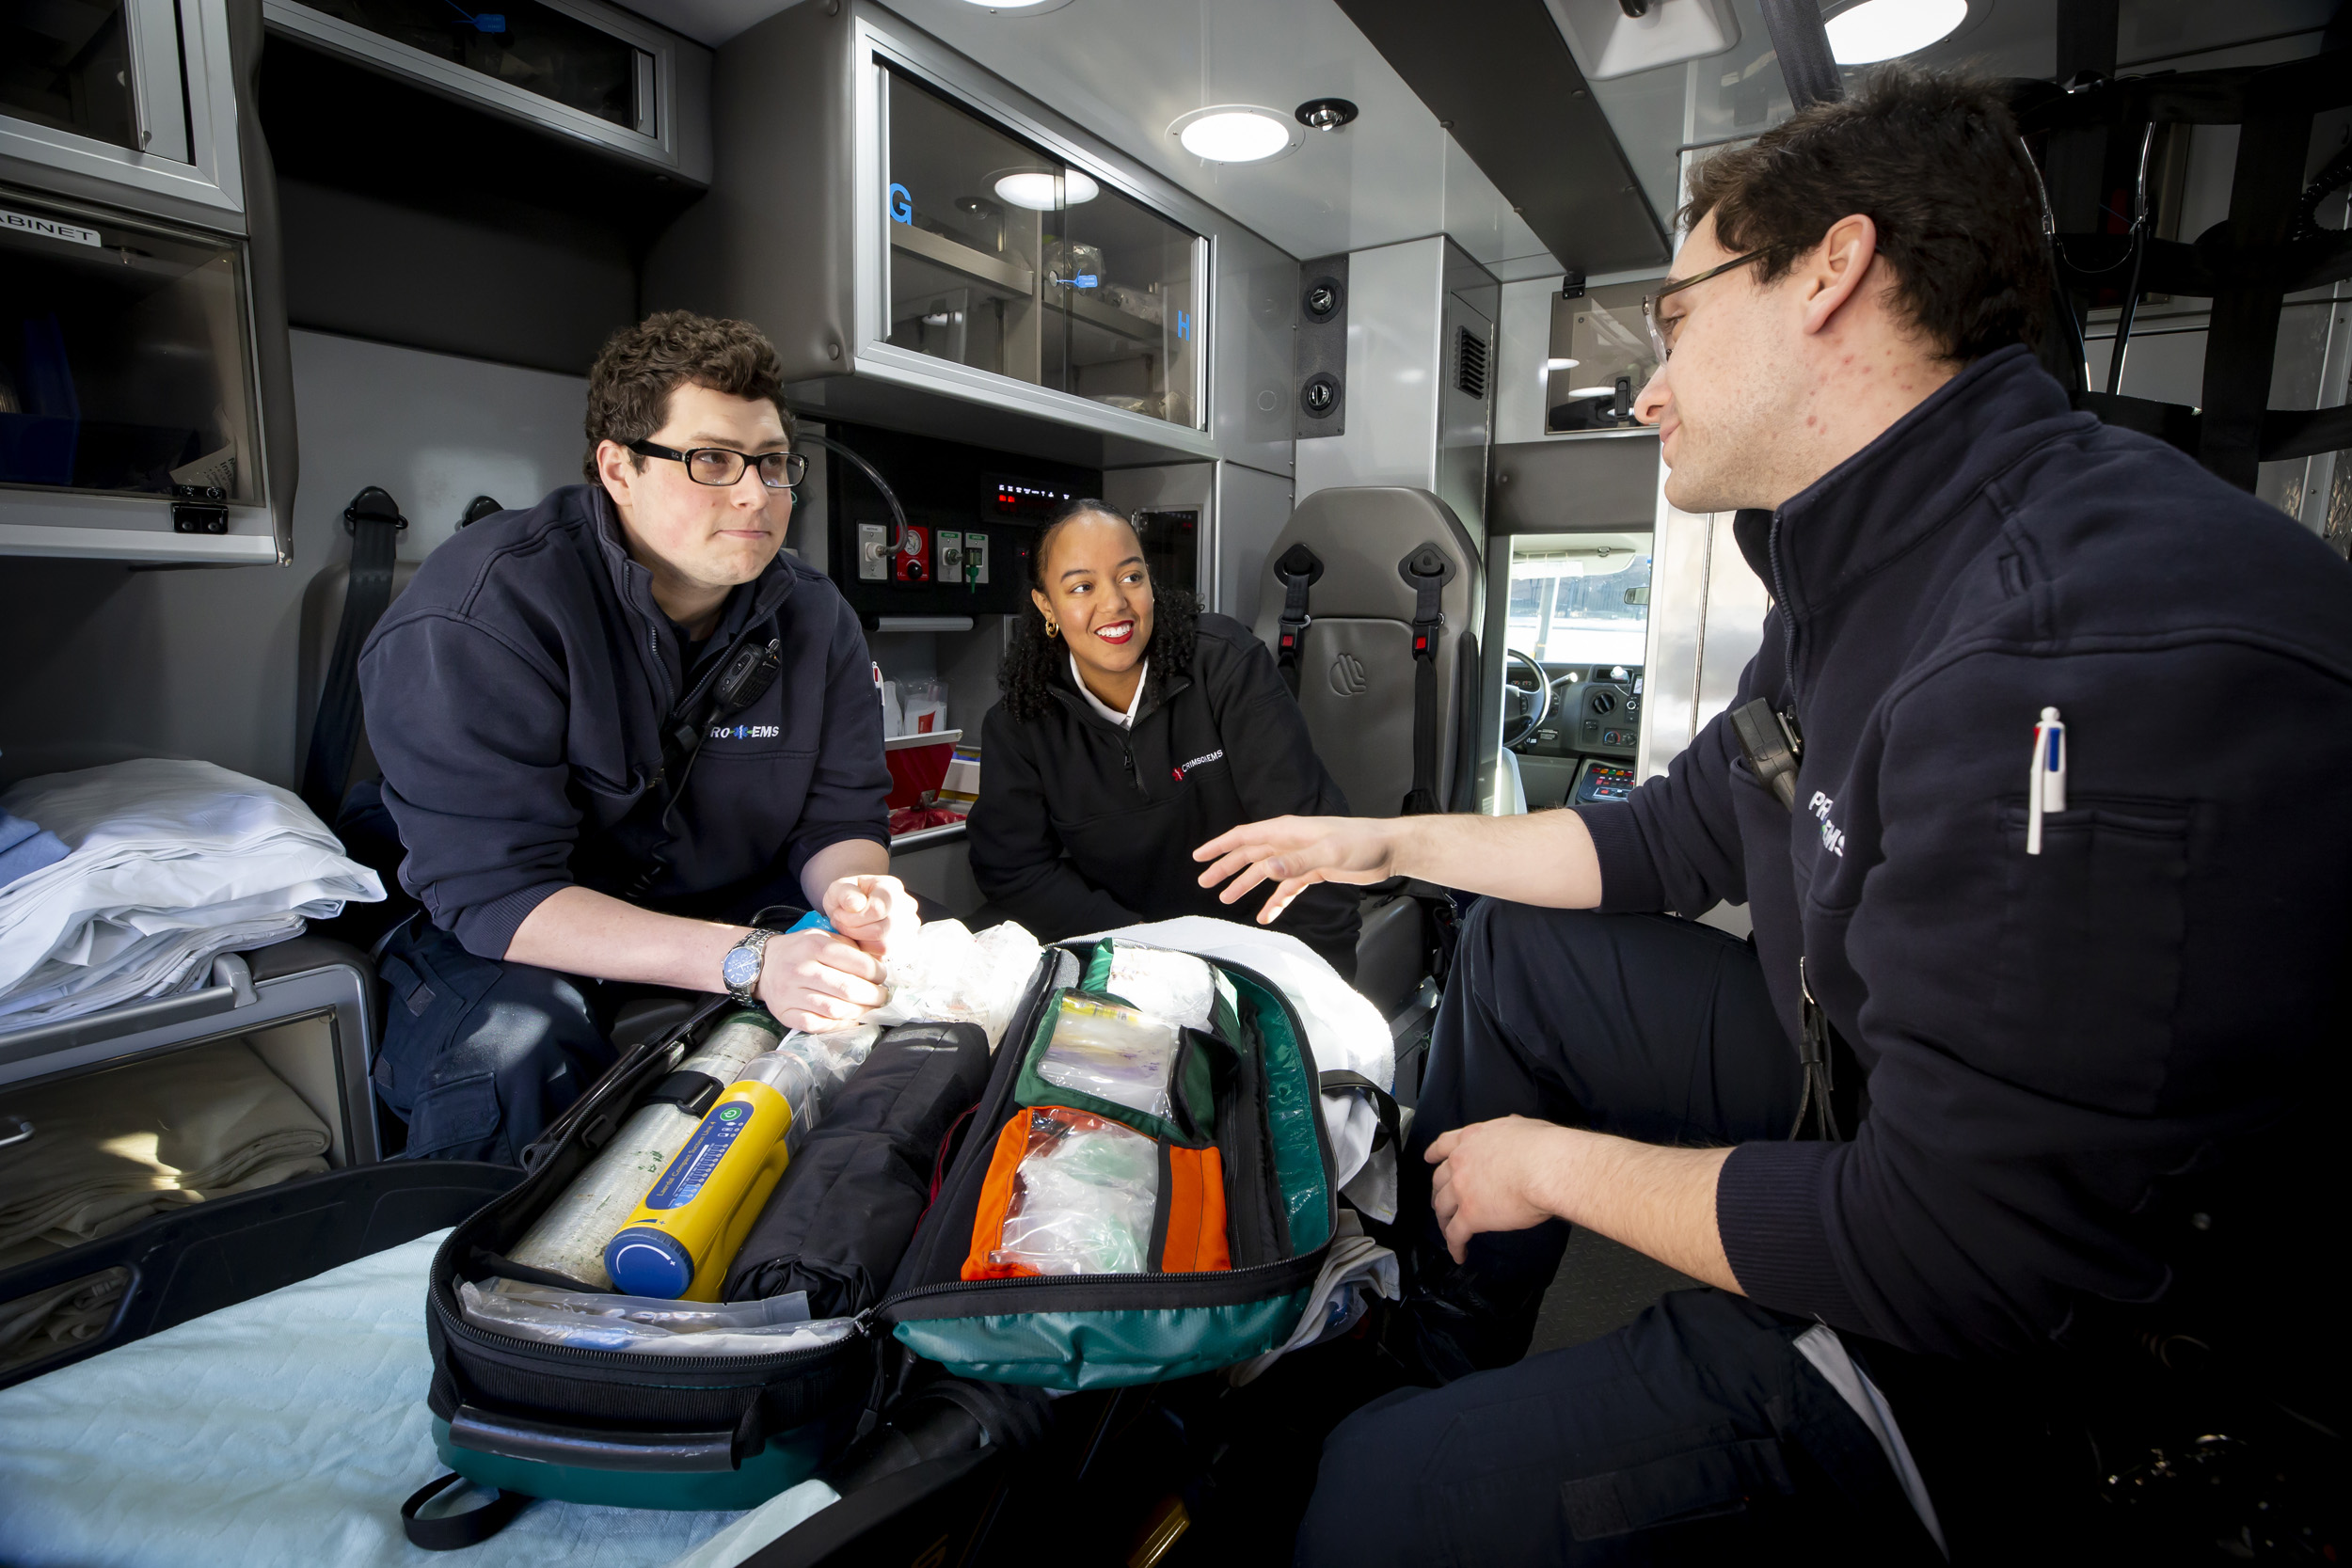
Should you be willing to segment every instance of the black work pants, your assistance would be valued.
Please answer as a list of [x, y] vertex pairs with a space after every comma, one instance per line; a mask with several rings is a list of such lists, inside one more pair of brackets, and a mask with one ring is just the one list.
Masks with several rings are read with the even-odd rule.
[[1426, 1148], [1446, 1130], [1516, 1113], [1666, 1144], [1713, 1145], [1788, 1134], [1802, 1087], [1795, 1052], [1770, 1006], [1752, 948], [1721, 932], [1674, 918], [1553, 912], [1487, 899], [1466, 922], [1405, 1160], [1424, 1353], [1464, 1373], [1438, 1389], [1399, 1391], [1355, 1413], [1329, 1437], [1297, 1548], [1301, 1564], [1714, 1562], [1803, 1557], [1811, 1561], [1941, 1562], [1871, 1432], [1792, 1344], [1811, 1325], [1716, 1290], [1673, 1292], [1615, 1335], [1522, 1360], [1544, 1289], [1557, 1271], [1568, 1234], [1564, 1222], [1472, 1240], [1465, 1267], [1452, 1268], [1427, 1206]]

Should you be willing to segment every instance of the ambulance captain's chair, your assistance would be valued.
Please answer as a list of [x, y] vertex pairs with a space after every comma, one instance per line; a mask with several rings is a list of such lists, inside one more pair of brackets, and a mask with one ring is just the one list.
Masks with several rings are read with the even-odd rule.
[[[1359, 816], [1468, 809], [1471, 800], [1478, 666], [1476, 622], [1481, 558], [1468, 531], [1445, 502], [1428, 491], [1403, 487], [1348, 487], [1319, 490], [1302, 500], [1273, 545], [1260, 587], [1257, 635], [1272, 648], [1300, 704], [1317, 752]], [[1359, 954], [1359, 988], [1391, 1018], [1413, 996], [1426, 969], [1428, 932], [1421, 901], [1390, 889], [1366, 895]]]

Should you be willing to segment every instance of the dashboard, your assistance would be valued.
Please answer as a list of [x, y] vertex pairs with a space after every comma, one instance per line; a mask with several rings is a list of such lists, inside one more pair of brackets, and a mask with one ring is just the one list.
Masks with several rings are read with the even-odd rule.
[[[1644, 673], [1641, 666], [1544, 663], [1541, 667], [1550, 685], [1550, 707], [1541, 722], [1511, 748], [1521, 757], [1532, 800], [1559, 793], [1542, 803], [1589, 802], [1624, 800], [1632, 790], [1644, 702]], [[1533, 673], [1526, 663], [1514, 658], [1506, 669], [1505, 680], [1522, 695], [1506, 694], [1504, 734], [1512, 734], [1533, 690]]]

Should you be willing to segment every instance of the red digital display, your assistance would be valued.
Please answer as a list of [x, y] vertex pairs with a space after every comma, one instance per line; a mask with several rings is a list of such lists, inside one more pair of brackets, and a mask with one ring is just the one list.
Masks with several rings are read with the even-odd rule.
[[1041, 521], [1048, 518], [1063, 505], [1074, 498], [1074, 491], [1009, 476], [993, 476], [987, 481], [985, 510], [989, 515]]

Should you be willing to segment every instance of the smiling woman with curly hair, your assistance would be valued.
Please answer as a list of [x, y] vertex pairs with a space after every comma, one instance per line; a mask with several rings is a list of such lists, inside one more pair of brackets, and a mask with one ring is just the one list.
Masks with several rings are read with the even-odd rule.
[[[1346, 813], [1345, 800], [1314, 752], [1303, 718], [1264, 646], [1239, 622], [1203, 610], [1189, 593], [1154, 586], [1132, 525], [1099, 499], [1070, 503], [1046, 527], [1032, 556], [1031, 591], [999, 675], [1004, 699], [985, 720], [981, 793], [968, 831], [973, 871], [994, 916], [1015, 919], [1044, 941], [1185, 913], [1248, 920], [1262, 898], [1226, 906], [1200, 885], [1193, 849], [1229, 828], [1265, 815]], [[1353, 979], [1359, 919], [1353, 889], [1315, 888], [1276, 921]]]

